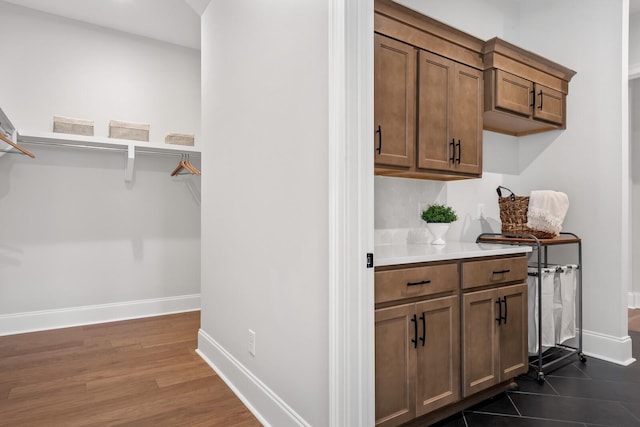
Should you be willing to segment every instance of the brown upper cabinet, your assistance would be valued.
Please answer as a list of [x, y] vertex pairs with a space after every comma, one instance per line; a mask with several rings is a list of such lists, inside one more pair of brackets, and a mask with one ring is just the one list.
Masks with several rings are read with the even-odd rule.
[[400, 168], [407, 170], [411, 168], [415, 158], [416, 88], [416, 49], [412, 46], [375, 33], [374, 114], [376, 121], [376, 141], [375, 151], [376, 165]]
[[376, 174], [394, 176], [447, 180], [480, 177], [482, 173], [482, 140], [484, 95], [482, 49], [485, 42], [388, 0], [375, 0], [375, 53], [374, 102], [375, 132], [374, 146]]
[[486, 41], [483, 51], [485, 96], [484, 111], [484, 129], [497, 132], [518, 136], [558, 129], [566, 129], [566, 100], [569, 82], [576, 72], [563, 66], [497, 38]]
[[569, 83], [575, 72], [563, 66], [497, 38], [486, 42], [389, 0], [375, 0], [374, 27], [375, 31], [374, 66], [374, 145], [375, 173], [379, 175], [446, 180], [482, 177], [482, 130], [486, 130], [518, 136], [566, 128], [566, 99]]

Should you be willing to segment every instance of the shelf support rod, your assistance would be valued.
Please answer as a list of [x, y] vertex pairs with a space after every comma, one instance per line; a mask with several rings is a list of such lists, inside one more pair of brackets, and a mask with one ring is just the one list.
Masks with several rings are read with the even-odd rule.
[[127, 153], [127, 160], [125, 174], [125, 182], [132, 182], [133, 178], [134, 167], [135, 157], [135, 146], [129, 143]]

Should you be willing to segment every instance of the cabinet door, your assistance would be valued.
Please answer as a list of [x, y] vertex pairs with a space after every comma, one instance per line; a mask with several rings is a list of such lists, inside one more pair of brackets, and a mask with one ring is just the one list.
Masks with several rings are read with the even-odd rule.
[[375, 310], [375, 384], [376, 426], [395, 426], [415, 418], [415, 401], [416, 345], [412, 340], [416, 338], [415, 303]]
[[527, 346], [528, 334], [528, 309], [527, 284], [521, 284], [500, 288], [498, 291], [498, 297], [504, 301], [502, 307], [504, 320], [499, 327], [500, 335], [500, 361], [501, 381], [509, 379], [528, 371], [528, 350]]
[[460, 396], [460, 360], [459, 337], [459, 300], [457, 296], [453, 296], [417, 303], [416, 310], [419, 335], [417, 353], [417, 376], [416, 393], [417, 397], [416, 416], [419, 416], [459, 400]]
[[374, 123], [376, 131], [374, 141], [375, 165], [395, 166], [408, 168], [413, 165], [415, 158], [415, 119], [416, 97], [416, 48], [375, 33], [374, 66]]
[[499, 354], [497, 326], [498, 311], [497, 294], [495, 289], [481, 291], [464, 294], [462, 307], [463, 315], [462, 319], [463, 323], [463, 396], [465, 397], [498, 383], [500, 375], [499, 368]]
[[470, 174], [482, 174], [482, 144], [483, 112], [483, 72], [470, 67], [456, 63], [454, 77], [453, 96], [451, 102], [452, 109], [451, 118], [451, 130], [450, 137], [455, 140], [456, 153], [454, 163], [454, 169], [458, 172]]
[[495, 70], [495, 107], [522, 115], [529, 118], [532, 114], [533, 101], [532, 99], [533, 91], [533, 82], [501, 70]]
[[534, 118], [562, 125], [564, 123], [565, 109], [565, 98], [562, 92], [537, 84], [534, 84], [535, 98], [535, 107], [533, 113]]
[[449, 171], [453, 165], [454, 155], [454, 148], [453, 137], [449, 133], [449, 126], [451, 118], [452, 84], [455, 62], [425, 51], [419, 51], [418, 80], [418, 168]]

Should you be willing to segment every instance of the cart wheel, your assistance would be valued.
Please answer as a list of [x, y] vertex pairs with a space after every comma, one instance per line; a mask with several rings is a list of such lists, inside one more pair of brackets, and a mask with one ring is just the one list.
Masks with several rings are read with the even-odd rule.
[[545, 381], [545, 377], [543, 372], [538, 372], [537, 377], [537, 381], [539, 384], [543, 384]]
[[586, 357], [583, 353], [579, 353], [579, 358], [580, 362], [585, 363], [586, 363], [587, 359]]

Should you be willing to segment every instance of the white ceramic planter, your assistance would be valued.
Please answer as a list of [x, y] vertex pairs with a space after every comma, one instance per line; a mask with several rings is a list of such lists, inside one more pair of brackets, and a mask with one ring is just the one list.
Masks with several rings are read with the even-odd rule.
[[444, 237], [450, 227], [451, 223], [427, 223], [427, 227], [430, 232], [435, 239], [430, 243], [433, 245], [442, 245], [446, 244]]

